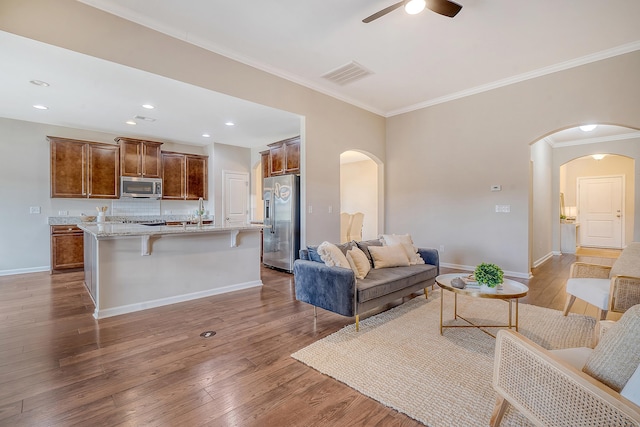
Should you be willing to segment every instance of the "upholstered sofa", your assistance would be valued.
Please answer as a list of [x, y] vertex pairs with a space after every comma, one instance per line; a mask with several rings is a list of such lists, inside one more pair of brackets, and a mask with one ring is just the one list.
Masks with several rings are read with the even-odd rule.
[[359, 328], [359, 314], [422, 290], [428, 298], [427, 288], [432, 287], [439, 272], [439, 255], [435, 249], [415, 248], [424, 264], [379, 268], [375, 268], [374, 261], [369, 252], [370, 246], [382, 246], [381, 240], [370, 240], [361, 242], [349, 242], [343, 245], [338, 245], [345, 253], [350, 247], [356, 247], [364, 252], [371, 264], [371, 268], [365, 278], [357, 279], [353, 269], [326, 265], [314, 251], [316, 247], [309, 247], [300, 251], [300, 258], [294, 262], [295, 295], [297, 300], [346, 316], [355, 317], [357, 331]]

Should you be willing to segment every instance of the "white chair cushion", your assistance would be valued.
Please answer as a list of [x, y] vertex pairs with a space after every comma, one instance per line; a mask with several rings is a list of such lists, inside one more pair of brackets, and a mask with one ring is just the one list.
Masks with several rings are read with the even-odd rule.
[[590, 355], [592, 354], [593, 349], [586, 347], [581, 347], [577, 348], [570, 348], [554, 350], [549, 351], [560, 359], [568, 363], [572, 366], [581, 371]]
[[638, 366], [633, 374], [627, 382], [623, 389], [621, 390], [620, 394], [640, 407], [640, 366]]
[[570, 278], [566, 284], [566, 292], [599, 308], [604, 310], [608, 309], [610, 287], [611, 279], [579, 278]]

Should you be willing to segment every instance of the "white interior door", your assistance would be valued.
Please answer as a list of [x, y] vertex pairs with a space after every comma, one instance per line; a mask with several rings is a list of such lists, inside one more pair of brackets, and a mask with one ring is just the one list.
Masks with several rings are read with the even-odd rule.
[[580, 246], [611, 248], [622, 248], [623, 242], [622, 238], [624, 205], [623, 188], [623, 176], [610, 176], [608, 177], [584, 178], [578, 178], [578, 216], [580, 235]]
[[249, 173], [223, 171], [224, 192], [223, 199], [223, 226], [230, 226], [246, 224], [248, 222], [249, 190]]

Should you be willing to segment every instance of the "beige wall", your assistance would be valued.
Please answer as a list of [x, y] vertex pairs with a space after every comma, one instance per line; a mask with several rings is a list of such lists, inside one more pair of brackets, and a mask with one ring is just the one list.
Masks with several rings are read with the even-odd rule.
[[552, 224], [557, 215], [552, 214], [553, 210], [553, 195], [552, 182], [553, 175], [552, 171], [553, 151], [549, 144], [542, 139], [531, 146], [531, 164], [532, 168], [531, 189], [531, 203], [530, 210], [532, 217], [531, 240], [531, 256], [532, 266], [536, 266], [547, 259], [552, 256], [553, 242], [553, 229]]
[[[529, 236], [531, 223], [529, 204], [530, 180], [529, 176], [530, 144], [553, 132], [585, 123], [604, 123], [640, 128], [640, 88], [637, 77], [640, 73], [640, 52], [634, 52], [461, 99], [393, 117], [387, 120], [386, 197], [387, 232], [410, 229], [418, 246], [446, 247], [441, 259], [446, 264], [471, 267], [483, 261], [492, 262], [517, 275], [526, 275], [529, 271]], [[511, 205], [511, 214], [495, 213], [495, 205]], [[502, 192], [490, 192], [490, 186], [502, 184]]]
[[342, 164], [340, 171], [340, 188], [341, 196], [340, 211], [350, 213], [362, 212], [364, 216], [362, 235], [363, 240], [375, 239], [379, 235], [378, 228], [378, 168], [376, 164], [373, 160], [367, 160]]
[[[293, 83], [105, 13], [72, 0], [4, 0], [0, 6], [0, 29], [37, 40], [126, 65], [304, 116], [302, 135], [302, 158], [303, 244], [339, 240], [339, 210], [328, 213], [328, 206], [340, 206], [340, 152], [353, 149], [371, 153], [384, 163], [385, 189], [385, 232], [411, 232], [418, 246], [446, 246], [441, 260], [448, 265], [473, 266], [482, 261], [494, 262], [516, 275], [528, 275], [529, 269], [530, 199], [530, 144], [555, 131], [589, 122], [607, 123], [640, 128], [640, 88], [637, 78], [640, 73], [640, 52], [627, 54], [390, 118], [384, 118]], [[511, 214], [495, 213], [495, 204], [510, 205]], [[490, 185], [502, 185], [502, 192], [490, 192]], [[313, 206], [313, 214], [307, 214], [309, 206]]]
[[[313, 213], [308, 215], [308, 209], [302, 209], [302, 225], [303, 243], [319, 243], [324, 240], [335, 241], [339, 240], [339, 213], [337, 208], [328, 214], [328, 206], [339, 207], [339, 154], [348, 149], [368, 151], [384, 161], [385, 119], [379, 116], [286, 80], [178, 40], [72, 0], [58, 0], [54, 2], [47, 0], [3, 0], [0, 9], [0, 29], [26, 37], [192, 84], [240, 98], [305, 116], [301, 149], [303, 174], [301, 178], [303, 207], [313, 206]], [[314, 227], [306, 227], [306, 223], [312, 223]]]

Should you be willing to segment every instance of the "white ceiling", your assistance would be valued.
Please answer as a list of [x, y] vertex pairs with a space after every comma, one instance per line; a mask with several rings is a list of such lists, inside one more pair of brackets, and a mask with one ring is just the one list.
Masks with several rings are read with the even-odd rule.
[[[296, 0], [248, 1], [192, 0], [185, 2], [170, 0], [80, 0], [85, 3], [312, 88], [386, 117], [623, 53], [640, 49], [640, 0], [548, 0], [528, 1], [502, 0], [458, 0], [464, 9], [452, 20], [427, 10], [410, 17], [401, 8], [371, 23], [363, 24], [361, 20], [396, 0]], [[292, 114], [267, 108], [144, 72], [0, 32], [0, 62], [1, 116], [143, 137], [202, 145], [213, 141], [242, 146], [258, 146], [299, 133], [299, 118]], [[340, 87], [321, 76], [354, 60], [374, 74]], [[153, 124], [141, 121], [134, 128], [123, 123], [137, 114], [157, 118]], [[47, 80], [52, 86], [43, 89], [27, 83], [32, 79]], [[48, 111], [34, 111], [33, 103], [50, 103]], [[146, 101], [158, 106], [152, 112], [139, 107]], [[230, 129], [222, 123], [233, 119], [238, 125]], [[212, 134], [211, 140], [200, 137], [203, 131]]]

